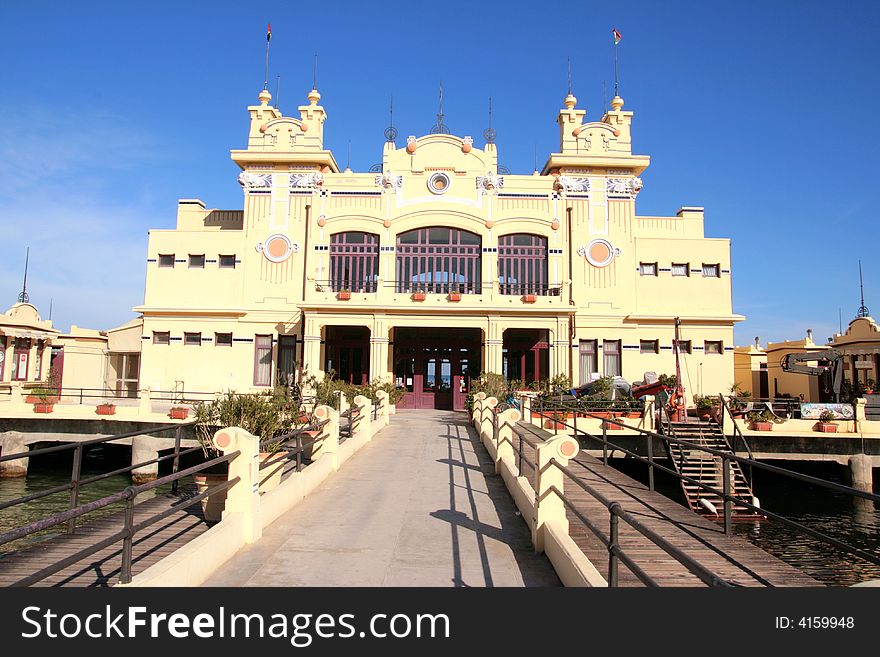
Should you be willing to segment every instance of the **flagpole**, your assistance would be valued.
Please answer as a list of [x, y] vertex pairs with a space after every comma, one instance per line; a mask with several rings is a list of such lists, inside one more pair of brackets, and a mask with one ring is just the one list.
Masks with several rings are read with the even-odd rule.
[[268, 82], [269, 60], [269, 52], [271, 37], [271, 24], [268, 25], [267, 34], [266, 59], [265, 60], [265, 75], [264, 90], [268, 90]]
[[615, 86], [615, 96], [619, 96], [618, 89], [619, 86], [618, 81], [618, 42], [613, 31], [612, 35], [612, 39], [614, 44], [614, 64]]

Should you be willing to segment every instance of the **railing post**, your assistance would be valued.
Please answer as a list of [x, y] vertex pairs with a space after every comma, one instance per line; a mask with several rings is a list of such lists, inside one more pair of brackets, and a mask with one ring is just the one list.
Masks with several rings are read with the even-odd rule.
[[338, 390], [333, 393], [337, 396], [338, 401], [337, 402], [338, 408], [340, 415], [342, 415], [347, 412], [350, 406], [345, 395], [344, 391]]
[[[513, 452], [512, 441], [514, 432], [513, 429], [516, 424], [522, 417], [520, 412], [516, 409], [508, 409], [497, 415], [497, 430], [495, 438], [495, 446], [496, 450], [495, 459], [495, 473], [500, 474], [502, 460], [506, 460], [512, 465], [514, 455]], [[521, 436], [520, 438], [520, 451], [521, 449]]]
[[532, 408], [532, 396], [525, 394], [521, 396], [522, 417], [525, 422], [529, 423], [531, 422]]
[[655, 413], [656, 409], [656, 404], [655, 397], [651, 395], [647, 395], [643, 397], [644, 407], [642, 419], [643, 421], [643, 428], [648, 431], [656, 431]]
[[123, 540], [122, 557], [122, 561], [120, 573], [120, 584], [129, 584], [132, 579], [133, 539], [133, 513], [135, 494], [133, 487], [129, 487], [125, 490], [128, 495], [126, 502], [124, 521], [124, 526], [125, 536]]
[[653, 449], [653, 437], [651, 433], [647, 433], [647, 453], [649, 464], [649, 491], [655, 491], [654, 472]]
[[[74, 453], [71, 480], [71, 488], [69, 505], [69, 509], [75, 509], [78, 505], [79, 482], [81, 474], [82, 454], [83, 449], [82, 444], [77, 444]], [[75, 530], [76, 518], [71, 518], [68, 522], [67, 533], [72, 534]]]
[[563, 474], [555, 464], [567, 466], [569, 461], [578, 454], [579, 446], [576, 440], [570, 436], [557, 436], [537, 446], [535, 457], [535, 514], [532, 539], [536, 552], [541, 553], [545, 550], [546, 529], [549, 524], [554, 524], [564, 533], [568, 533], [569, 525], [564, 504], [561, 497], [564, 491]]
[[223, 514], [223, 518], [233, 514], [242, 514], [243, 538], [248, 545], [260, 539], [262, 532], [262, 525], [260, 517], [259, 468], [259, 438], [238, 427], [229, 427], [217, 431], [213, 438], [213, 445], [225, 455], [240, 450], [240, 454], [229, 462], [229, 480], [239, 476], [239, 481], [228, 490]]
[[726, 535], [730, 535], [732, 531], [731, 523], [732, 519], [732, 503], [730, 499], [731, 493], [731, 483], [730, 478], [731, 472], [730, 461], [726, 456], [722, 455], [722, 469], [723, 483], [722, 488], [724, 496], [723, 504], [724, 522], [724, 530]]
[[482, 409], [482, 415], [480, 419], [479, 434], [481, 439], [490, 438], [494, 438], [493, 418], [498, 401], [495, 397], [489, 397], [483, 400]]
[[339, 427], [339, 415], [337, 411], [330, 406], [320, 405], [315, 408], [314, 413], [314, 417], [319, 421], [328, 420], [328, 423], [320, 429], [320, 434], [324, 438], [319, 442], [312, 443], [312, 462], [325, 455], [330, 455], [334, 471], [338, 470], [339, 465], [338, 461]]
[[603, 461], [604, 465], [608, 465], [607, 437], [607, 425], [603, 420], [602, 425], [603, 451]]
[[[367, 441], [372, 440], [372, 423], [371, 419], [372, 413], [372, 400], [362, 395], [359, 395], [354, 398], [353, 402], [355, 406], [360, 407], [360, 409], [357, 413], [357, 431], [352, 424], [351, 437], [364, 435]], [[351, 424], [355, 421], [355, 413], [353, 412], [350, 417]]]
[[383, 390], [380, 390], [376, 392], [378, 407], [379, 410], [377, 419], [381, 426], [388, 426], [390, 422], [390, 415], [389, 411], [390, 409], [389, 396], [387, 392]]
[[608, 587], [618, 587], [618, 574], [619, 558], [616, 553], [619, 548], [619, 520], [618, 513], [622, 506], [616, 501], [609, 504], [610, 524], [610, 533], [608, 550], [609, 552], [609, 564]]
[[477, 392], [473, 397], [471, 417], [472, 423], [479, 432], [482, 418], [483, 402], [487, 396], [484, 392]]
[[152, 413], [151, 390], [149, 387], [145, 387], [140, 390], [139, 407], [139, 415], [147, 415]]
[[[179, 460], [182, 432], [182, 426], [177, 426], [175, 433], [175, 438], [174, 457], [172, 465], [172, 474], [176, 474], [179, 469]], [[177, 495], [178, 489], [179, 479], [175, 479], [172, 484], [172, 493]]]

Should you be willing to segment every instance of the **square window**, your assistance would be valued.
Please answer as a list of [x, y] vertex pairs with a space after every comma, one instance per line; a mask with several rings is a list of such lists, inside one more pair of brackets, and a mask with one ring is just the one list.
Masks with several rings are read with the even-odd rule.
[[153, 344], [164, 345], [170, 344], [170, 332], [161, 332], [153, 331]]
[[689, 263], [673, 263], [671, 268], [672, 270], [672, 276], [689, 276]]
[[158, 267], [169, 267], [173, 268], [175, 263], [175, 254], [160, 254], [158, 257]]
[[692, 352], [691, 345], [691, 340], [678, 340], [678, 347], [679, 353], [685, 354], [689, 354]]
[[704, 353], [709, 354], [717, 354], [719, 355], [723, 353], [723, 345], [722, 341], [705, 341], [704, 348]]
[[644, 354], [648, 353], [653, 354], [659, 353], [659, 340], [640, 340], [640, 353]]
[[195, 255], [191, 254], [189, 256], [189, 268], [204, 268], [205, 264], [205, 254], [199, 254]]
[[189, 332], [184, 332], [184, 344], [191, 346], [201, 346], [201, 333]]
[[235, 255], [219, 255], [219, 268], [235, 268]]
[[641, 276], [657, 276], [657, 263], [644, 263], [640, 263], [639, 271]]
[[621, 342], [618, 340], [604, 340], [602, 347], [603, 351], [604, 376], [621, 376]]
[[702, 268], [702, 272], [704, 277], [714, 277], [716, 278], [720, 277], [720, 264], [709, 264], [703, 263]]
[[233, 342], [232, 337], [233, 333], [215, 333], [215, 345], [220, 346], [231, 346]]

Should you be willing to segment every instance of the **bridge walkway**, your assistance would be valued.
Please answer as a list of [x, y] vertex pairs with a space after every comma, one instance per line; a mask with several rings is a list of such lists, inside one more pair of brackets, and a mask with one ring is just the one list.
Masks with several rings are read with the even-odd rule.
[[264, 529], [262, 539], [242, 550], [205, 582], [206, 586], [422, 586], [430, 587], [555, 586], [561, 585], [548, 559], [534, 552], [526, 523], [520, 516], [465, 414], [446, 411], [400, 410], [380, 433], [343, 467], [309, 495], [308, 499]]

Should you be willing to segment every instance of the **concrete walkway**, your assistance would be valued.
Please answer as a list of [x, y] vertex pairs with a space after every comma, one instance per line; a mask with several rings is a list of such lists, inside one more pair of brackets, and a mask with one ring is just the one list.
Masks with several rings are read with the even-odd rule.
[[499, 586], [557, 586], [561, 585], [546, 557], [534, 553], [526, 523], [517, 514], [512, 501], [464, 413], [412, 410], [398, 412], [378, 435], [302, 503], [264, 530], [262, 540], [240, 551], [204, 584], [208, 586], [441, 586], [470, 587]]

